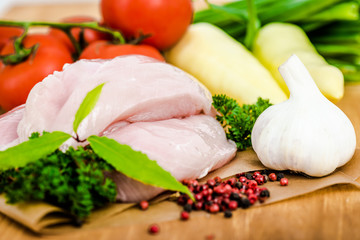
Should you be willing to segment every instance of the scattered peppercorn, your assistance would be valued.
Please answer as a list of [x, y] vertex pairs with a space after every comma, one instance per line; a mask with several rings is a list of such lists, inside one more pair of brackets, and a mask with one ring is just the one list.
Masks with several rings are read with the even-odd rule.
[[269, 180], [272, 181], [276, 181], [277, 179], [277, 177], [275, 173], [270, 173], [269, 176]]
[[260, 193], [260, 196], [263, 197], [270, 197], [270, 193], [267, 189], [263, 189]]
[[230, 210], [234, 210], [238, 208], [238, 204], [237, 201], [233, 200], [229, 202], [228, 205], [228, 209]]
[[181, 214], [181, 219], [184, 220], [188, 220], [190, 216], [189, 212], [185, 211], [182, 211]]
[[283, 177], [284, 179], [284, 174], [282, 173], [278, 173], [277, 176], [277, 181], [280, 181]]
[[209, 212], [214, 213], [216, 213], [220, 211], [220, 208], [218, 204], [212, 204], [211, 206], [210, 204], [209, 211]]
[[141, 210], [147, 210], [149, 206], [149, 203], [146, 201], [141, 201], [139, 205]]
[[209, 179], [207, 182], [207, 185], [210, 187], [214, 187], [216, 183], [217, 182], [213, 179]]
[[240, 204], [241, 208], [245, 209], [249, 207], [250, 207], [251, 203], [247, 197], [245, 196], [243, 197], [241, 197], [240, 202]]
[[250, 173], [246, 173], [245, 176], [248, 180], [252, 180], [253, 178], [253, 174]]
[[236, 188], [241, 189], [243, 186], [242, 182], [236, 182], [235, 185]]
[[206, 183], [202, 184], [194, 180], [187, 180], [183, 182], [189, 189], [194, 194], [195, 202], [190, 199], [187, 195], [181, 194], [177, 201], [179, 205], [183, 206], [183, 210], [181, 213], [181, 219], [188, 219], [190, 211], [194, 210], [198, 211], [203, 210], [211, 213], [224, 212], [224, 217], [232, 217], [232, 212], [238, 208], [246, 209], [257, 202], [263, 203], [263, 202], [270, 197], [270, 191], [265, 187], [260, 186], [269, 181], [277, 181], [278, 179], [283, 186], [288, 185], [287, 180], [282, 172], [271, 172], [268, 170], [260, 170], [262, 171], [247, 172], [236, 174], [236, 176], [225, 180], [217, 176], [215, 178], [209, 179]]
[[190, 212], [192, 211], [192, 205], [187, 203], [188, 204], [185, 204], [183, 208], [185, 210], [183, 211]]
[[223, 180], [218, 176], [217, 176], [214, 178], [215, 182], [219, 183]]
[[283, 186], [287, 186], [288, 184], [288, 179], [284, 177], [280, 179], [280, 185]]
[[153, 234], [157, 234], [160, 230], [160, 227], [156, 224], [152, 224], [151, 226], [150, 224], [149, 230], [148, 228], [149, 233]]
[[225, 210], [224, 213], [224, 217], [227, 218], [231, 218], [232, 216], [232, 212], [229, 210]]
[[257, 175], [255, 179], [255, 181], [256, 181], [258, 185], [263, 185], [265, 181], [264, 176], [260, 175]]
[[262, 175], [264, 179], [264, 183], [266, 183], [270, 180], [269, 179], [268, 175], [264, 174]]

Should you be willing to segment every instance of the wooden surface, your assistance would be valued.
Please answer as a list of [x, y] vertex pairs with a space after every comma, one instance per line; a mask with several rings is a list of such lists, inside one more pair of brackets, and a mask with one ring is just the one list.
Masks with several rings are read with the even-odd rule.
[[[148, 224], [142, 224], [123, 227], [112, 227], [89, 230], [79, 230], [70, 234], [58, 236], [37, 236], [0, 213], [0, 240], [45, 239], [96, 239], [100, 240], [105, 239], [253, 239], [360, 239], [360, 189], [347, 185], [337, 185], [305, 195], [276, 203], [259, 207], [235, 211], [232, 219], [226, 219], [220, 214], [201, 217], [184, 222], [179, 220], [159, 223], [161, 230], [156, 236], [150, 236], [147, 232]], [[28, 6], [13, 8], [2, 18], [18, 20], [47, 20], [56, 21], [64, 17], [74, 15], [88, 15], [96, 17], [100, 16], [98, 4], [79, 4], [75, 5], [40, 6], [32, 7]], [[345, 91], [346, 95], [338, 104], [352, 120], [357, 132], [358, 148], [360, 140], [360, 85], [347, 85]]]

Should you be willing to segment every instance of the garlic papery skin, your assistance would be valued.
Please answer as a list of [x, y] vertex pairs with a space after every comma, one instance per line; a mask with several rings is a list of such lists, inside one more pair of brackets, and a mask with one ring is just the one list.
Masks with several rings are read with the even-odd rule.
[[345, 114], [335, 105], [322, 95], [306, 68], [297, 56], [293, 55], [278, 68], [290, 91], [290, 95], [289, 99], [283, 102], [272, 106], [268, 108], [258, 117], [253, 128], [251, 136], [253, 148], [261, 162], [267, 167], [278, 170], [291, 170], [304, 173], [311, 176], [318, 177], [327, 175], [333, 172], [336, 168], [341, 166], [348, 162], [352, 157], [355, 151], [356, 145], [356, 137], [354, 128], [351, 122]]

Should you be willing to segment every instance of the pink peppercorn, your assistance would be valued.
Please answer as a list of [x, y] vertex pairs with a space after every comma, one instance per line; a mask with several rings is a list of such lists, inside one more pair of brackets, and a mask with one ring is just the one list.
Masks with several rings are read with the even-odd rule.
[[244, 176], [241, 176], [239, 179], [239, 180], [241, 183], [245, 183], [247, 180], [248, 179]]
[[248, 187], [252, 189], [255, 189], [257, 186], [258, 185], [256, 181], [254, 180], [250, 180], [248, 183]]
[[228, 209], [233, 210], [237, 209], [238, 205], [237, 201], [232, 200], [232, 202], [231, 200], [228, 204]]
[[249, 197], [248, 198], [251, 204], [254, 204], [257, 200], [258, 199], [256, 195], [255, 194], [251, 194], [247, 196]]
[[216, 213], [219, 212], [220, 208], [218, 204], [213, 204], [209, 207], [209, 211], [212, 213]]
[[255, 181], [256, 181], [258, 185], [263, 185], [265, 180], [264, 181], [264, 176], [260, 175], [258, 175], [257, 177], [256, 175]]
[[231, 194], [231, 192], [225, 192], [222, 196], [225, 198], [229, 198]]
[[209, 195], [209, 191], [206, 189], [201, 192], [203, 196], [208, 196]]
[[223, 205], [228, 206], [231, 200], [228, 198], [224, 198], [226, 199], [222, 199], [221, 204]]
[[216, 196], [213, 200], [213, 203], [216, 204], [221, 204], [222, 200], [223, 202], [223, 197], [219, 196], [217, 198]]
[[258, 176], [262, 174], [258, 171], [255, 171], [253, 174], [253, 176], [254, 179]]
[[160, 230], [160, 227], [156, 224], [152, 224], [151, 226], [150, 224], [149, 230], [148, 228], [149, 233], [153, 234], [157, 234]]
[[214, 179], [209, 179], [207, 182], [207, 184], [211, 187], [215, 186], [216, 182]]
[[250, 188], [246, 190], [245, 193], [247, 195], [254, 194], [254, 190], [251, 188]]
[[209, 188], [210, 187], [206, 184], [204, 184], [200, 186], [202, 191], [204, 190], [208, 190]]
[[269, 176], [269, 180], [272, 181], [276, 181], [277, 179], [277, 177], [275, 173], [270, 173]]
[[286, 178], [281, 178], [280, 181], [280, 185], [283, 186], [287, 186], [288, 184], [288, 179]]
[[146, 201], [141, 201], [139, 205], [140, 205], [140, 209], [143, 210], [144, 210], [148, 209], [149, 205], [150, 204]]
[[188, 185], [189, 184], [189, 180], [188, 179], [184, 179], [183, 181], [182, 179], [182, 183], [185, 185]]
[[197, 210], [201, 210], [203, 207], [203, 202], [199, 201], [200, 202], [196, 202], [195, 205], [195, 209]]
[[220, 183], [222, 180], [219, 176], [215, 176], [217, 177], [214, 177], [215, 182], [216, 182]]
[[197, 180], [191, 179], [189, 182], [189, 184], [193, 186], [193, 187], [197, 187], [199, 184]]
[[181, 216], [180, 216], [182, 220], [188, 220], [190, 216], [189, 212], [185, 211], [182, 211], [181, 214]]
[[214, 187], [214, 192], [220, 195], [224, 194], [226, 190], [223, 186], [219, 185], [219, 186]]
[[224, 187], [226, 193], [231, 193], [233, 188], [230, 186], [232, 185], [226, 184]]
[[196, 201], [198, 201], [202, 200], [203, 196], [202, 193], [197, 193], [197, 195], [196, 193], [194, 197]]
[[204, 201], [206, 201], [207, 202], [212, 200], [212, 196], [210, 195], [205, 196], [203, 197]]
[[231, 178], [227, 180], [226, 183], [232, 186], [235, 184], [236, 180], [235, 178]]

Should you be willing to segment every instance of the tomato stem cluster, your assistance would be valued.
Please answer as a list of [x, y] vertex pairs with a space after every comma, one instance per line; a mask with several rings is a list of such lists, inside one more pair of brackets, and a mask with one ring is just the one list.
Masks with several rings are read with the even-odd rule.
[[39, 26], [55, 28], [59, 29], [65, 32], [74, 46], [77, 54], [79, 55], [81, 51], [81, 47], [79, 43], [71, 33], [71, 29], [76, 27], [81, 28], [87, 28], [106, 33], [112, 36], [113, 42], [120, 44], [124, 44], [125, 40], [122, 34], [118, 31], [113, 30], [106, 27], [101, 26], [96, 22], [70, 23], [43, 22], [41, 21], [31, 21], [27, 22], [21, 21], [14, 21], [0, 20], [0, 26], [19, 27], [24, 28], [24, 33], [19, 37], [15, 39], [14, 44], [15, 53], [8, 55], [0, 56], [0, 60], [5, 64], [15, 64], [20, 62], [27, 58], [32, 53], [37, 50], [37, 45], [30, 48], [25, 48], [21, 45], [24, 38], [25, 38], [30, 27]]
[[24, 25], [23, 30], [24, 28], [24, 32], [19, 37], [15, 39], [13, 44], [15, 52], [15, 54], [11, 54], [5, 55], [0, 56], [0, 60], [6, 65], [10, 65], [18, 63], [23, 61], [33, 52], [37, 50], [38, 45], [35, 45], [30, 48], [26, 48], [22, 46], [22, 42], [24, 38], [25, 38], [28, 31], [29, 26], [28, 25]]

